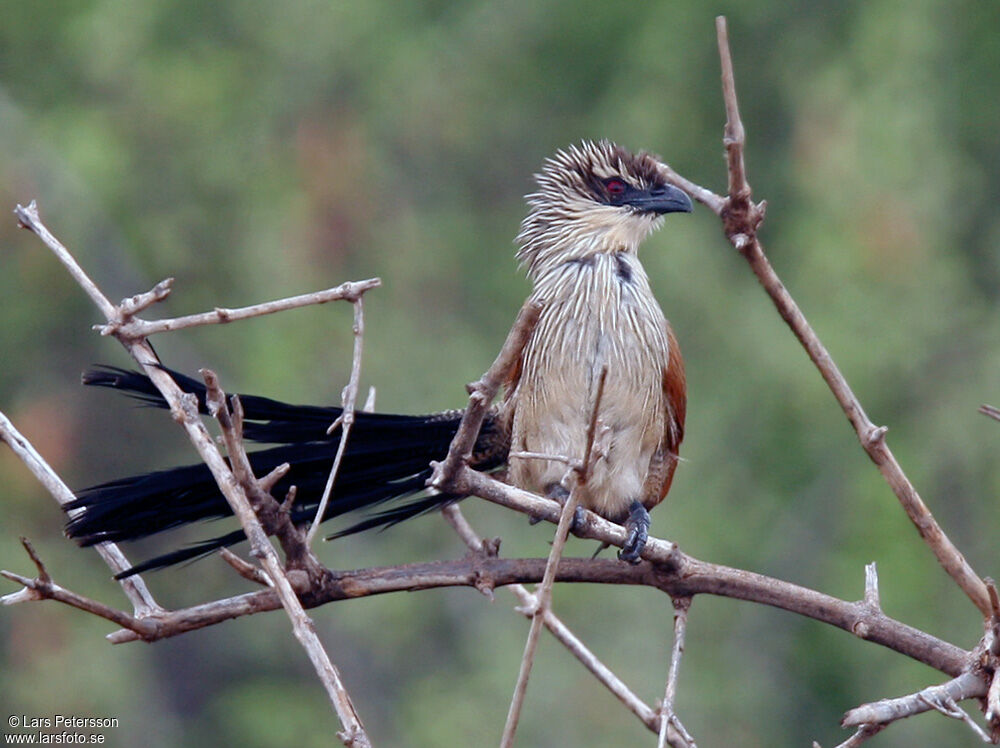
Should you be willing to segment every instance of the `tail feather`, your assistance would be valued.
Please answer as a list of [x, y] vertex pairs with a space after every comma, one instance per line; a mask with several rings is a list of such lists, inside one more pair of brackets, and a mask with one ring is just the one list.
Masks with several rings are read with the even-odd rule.
[[[212, 554], [222, 548], [228, 548], [247, 539], [244, 530], [240, 529], [217, 537], [195, 542], [184, 547], [149, 559], [115, 575], [115, 579], [122, 579], [149, 571], [158, 570], [182, 563], [195, 561]], [[340, 538], [375, 528], [385, 529], [406, 520], [435, 510], [464, 497], [450, 494], [436, 494], [417, 499], [385, 511], [377, 513], [345, 529], [328, 536], [327, 540]], [[293, 522], [299, 524], [311, 521], [314, 513], [304, 511], [292, 513]]]
[[[343, 412], [341, 407], [293, 405], [260, 396], [239, 394], [244, 413], [244, 437], [255, 442], [282, 444], [328, 439], [327, 430]], [[84, 385], [104, 387], [124, 392], [147, 406], [168, 409], [169, 405], [145, 374], [110, 366], [99, 366], [84, 373], [82, 381]], [[375, 413], [355, 413], [355, 419], [364, 419], [368, 424], [385, 427], [388, 436], [396, 428], [428, 422], [428, 416], [399, 415]], [[182, 390], [196, 396], [201, 414], [208, 414], [207, 401], [207, 388], [203, 382], [164, 367]], [[449, 424], [460, 418], [462, 412], [452, 411], [430, 417], [430, 423], [439, 423], [446, 432]], [[377, 435], [373, 429], [366, 429], [366, 435]]]
[[[415, 496], [423, 491], [430, 474], [429, 462], [443, 458], [462, 418], [459, 411], [426, 416], [356, 413], [338, 477], [323, 519], [372, 508], [392, 500]], [[225, 517], [232, 513], [206, 465], [196, 464], [120, 479], [84, 489], [66, 507], [70, 517], [65, 532], [84, 546], [105, 541], [119, 542], [134, 540], [198, 521]], [[327, 428], [341, 414], [341, 408], [290, 405], [262, 397], [239, 395], [244, 408], [244, 435], [256, 441], [280, 445], [249, 453], [254, 473], [261, 477], [286, 461], [291, 469], [272, 491], [280, 499], [293, 484], [297, 489], [292, 518], [297, 524], [313, 520], [342, 432], [327, 435]], [[84, 374], [84, 384], [113, 388], [126, 393], [149, 406], [164, 408], [168, 406], [144, 374], [103, 366]], [[338, 537], [376, 527], [387, 527], [462, 498], [448, 493], [416, 498], [373, 514], [333, 536]], [[192, 560], [245, 539], [239, 529], [143, 562], [121, 576]], [[499, 466], [504, 457], [490, 446], [496, 442], [493, 423], [487, 420], [476, 451], [487, 456], [476, 466], [484, 470]], [[196, 395], [203, 412], [206, 408], [204, 384], [176, 372], [169, 372], [181, 388]]]

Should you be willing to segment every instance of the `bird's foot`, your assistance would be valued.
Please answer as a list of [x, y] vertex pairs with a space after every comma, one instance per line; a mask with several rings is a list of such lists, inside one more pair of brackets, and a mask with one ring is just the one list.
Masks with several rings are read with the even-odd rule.
[[647, 541], [650, 524], [649, 514], [645, 507], [638, 501], [633, 501], [630, 507], [630, 513], [624, 524], [627, 534], [626, 541], [618, 555], [619, 559], [631, 564], [638, 564], [640, 560], [640, 555]]
[[[552, 483], [546, 487], [545, 494], [547, 498], [554, 500], [564, 506], [569, 497], [570, 493], [561, 483]], [[584, 528], [586, 523], [586, 509], [582, 506], [578, 505], [575, 510], [573, 518], [569, 529], [571, 533], [575, 534]], [[529, 524], [534, 525], [542, 520], [537, 517], [530, 517]]]

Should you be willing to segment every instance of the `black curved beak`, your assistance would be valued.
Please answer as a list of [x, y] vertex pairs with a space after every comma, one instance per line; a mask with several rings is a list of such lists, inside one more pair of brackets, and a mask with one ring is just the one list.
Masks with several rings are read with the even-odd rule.
[[691, 199], [686, 192], [671, 185], [656, 185], [647, 190], [634, 190], [633, 194], [626, 196], [625, 203], [634, 207], [643, 212], [662, 214], [677, 212], [683, 212], [688, 213], [692, 211], [693, 205]]

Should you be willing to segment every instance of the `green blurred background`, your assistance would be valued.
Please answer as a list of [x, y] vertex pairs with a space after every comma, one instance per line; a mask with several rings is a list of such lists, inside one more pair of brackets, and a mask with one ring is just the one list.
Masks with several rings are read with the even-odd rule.
[[[728, 14], [755, 195], [770, 202], [762, 240], [790, 288], [937, 517], [979, 572], [999, 574], [1000, 426], [974, 412], [980, 402], [999, 403], [1000, 177], [1000, 5], [969, 0], [700, 2], [293, 2], [110, 1], [5, 3], [0, 35], [0, 207], [38, 198], [43, 218], [113, 299], [145, 290], [167, 275], [178, 279], [163, 316], [247, 304], [376, 275], [385, 285], [367, 296], [363, 389], [376, 385], [380, 410], [420, 412], [463, 404], [464, 386], [488, 366], [529, 287], [511, 257], [530, 176], [553, 150], [583, 138], [605, 137], [658, 152], [685, 176], [721, 192], [725, 185], [714, 15]], [[977, 612], [938, 567], [862, 450], [831, 395], [707, 209], [690, 216], [674, 216], [644, 248], [643, 259], [685, 353], [689, 382], [688, 434], [671, 499], [655, 513], [653, 530], [701, 558], [759, 571], [850, 599], [862, 596], [864, 563], [878, 561], [886, 612], [968, 648], [981, 634]], [[117, 716], [109, 745], [330, 746], [338, 724], [280, 613], [244, 619], [150, 646], [105, 644], [109, 624], [54, 604], [6, 608], [0, 616], [3, 713]], [[528, 625], [502, 590], [493, 604], [463, 588], [327, 605], [313, 615], [377, 746], [491, 746], [500, 734]], [[943, 680], [937, 672], [825, 626], [771, 608], [699, 597], [692, 610], [677, 709], [702, 746], [834, 745], [846, 737], [836, 724], [846, 708]], [[96, 362], [129, 365], [119, 345], [90, 331], [99, 316], [46, 249], [10, 217], [0, 225], [0, 405], [73, 487], [191, 460], [192, 450], [166, 416], [78, 386], [79, 371]], [[333, 305], [155, 339], [164, 361], [187, 371], [210, 364], [229, 388], [300, 402], [336, 402], [349, 373], [351, 307]], [[557, 587], [556, 611], [649, 703], [662, 696], [670, 646], [671, 602], [653, 590]], [[652, 745], [650, 734], [551, 639], [543, 639], [519, 735], [520, 746]], [[115, 605], [127, 605], [98, 556], [64, 541], [57, 507], [7, 449], [0, 449], [0, 568], [31, 573], [16, 537], [29, 535], [60, 584]], [[321, 558], [335, 569], [461, 556], [465, 549], [439, 517], [430, 516], [394, 530], [319, 547]], [[178, 607], [248, 590], [223, 563], [211, 559], [148, 577], [160, 602]], [[552, 529], [472, 499], [466, 513], [482, 535], [502, 536], [504, 554], [544, 555]], [[927, 714], [890, 728], [872, 746], [977, 745], [965, 726]], [[137, 558], [218, 529], [202, 528], [126, 551]], [[574, 540], [569, 552], [588, 555], [594, 546]]]

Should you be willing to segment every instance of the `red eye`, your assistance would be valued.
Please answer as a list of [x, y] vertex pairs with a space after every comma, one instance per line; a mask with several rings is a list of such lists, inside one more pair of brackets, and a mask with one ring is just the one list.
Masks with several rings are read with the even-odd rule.
[[624, 194], [626, 187], [625, 183], [619, 179], [612, 178], [606, 182], [606, 188], [609, 194], [617, 196]]

